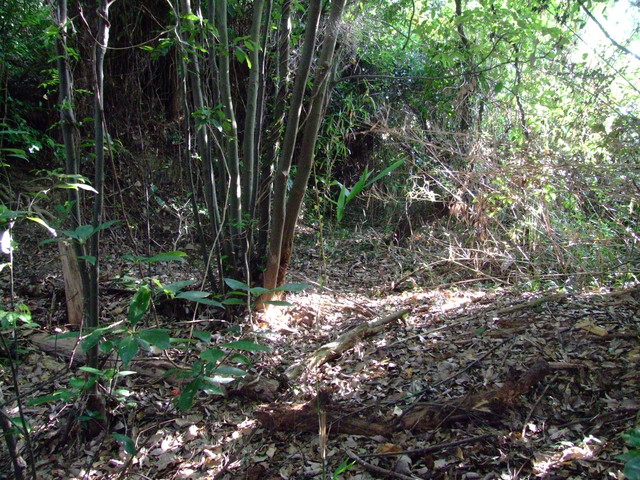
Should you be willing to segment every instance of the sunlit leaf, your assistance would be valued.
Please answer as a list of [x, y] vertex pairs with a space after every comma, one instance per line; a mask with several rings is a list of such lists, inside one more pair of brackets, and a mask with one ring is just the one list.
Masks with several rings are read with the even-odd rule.
[[26, 217], [27, 219], [39, 224], [45, 228], [53, 237], [57, 237], [57, 233], [55, 229], [51, 227], [42, 219], [38, 217]]
[[149, 263], [165, 261], [176, 261], [185, 262], [187, 257], [187, 253], [180, 251], [174, 251], [170, 252], [164, 252], [154, 256], [147, 258], [142, 261]]

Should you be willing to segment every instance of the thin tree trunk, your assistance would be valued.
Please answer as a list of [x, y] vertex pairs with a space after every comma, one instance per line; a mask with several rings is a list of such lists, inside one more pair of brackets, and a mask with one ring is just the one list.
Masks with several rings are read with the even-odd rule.
[[255, 169], [256, 165], [256, 134], [257, 120], [259, 113], [257, 109], [258, 103], [259, 84], [261, 76], [261, 67], [259, 46], [264, 0], [254, 0], [252, 22], [250, 33], [250, 38], [253, 48], [249, 56], [251, 67], [247, 95], [243, 143], [242, 186], [242, 211], [248, 214], [253, 210], [255, 201], [254, 179], [256, 175]]
[[222, 160], [226, 163], [229, 173], [229, 185], [228, 196], [230, 213], [227, 220], [229, 226], [228, 230], [231, 234], [231, 240], [235, 262], [233, 266], [237, 275], [242, 271], [243, 256], [247, 249], [242, 246], [246, 243], [242, 236], [242, 215], [241, 192], [237, 125], [231, 92], [230, 75], [230, 64], [229, 59], [230, 53], [227, 26], [227, 0], [216, 0], [216, 23], [220, 44], [222, 50], [219, 55], [218, 82], [220, 90], [220, 98], [224, 112], [231, 128], [224, 138], [226, 157]]
[[[208, 127], [205, 123], [196, 121], [195, 128], [196, 134], [197, 152], [202, 160], [204, 167], [205, 177], [204, 182], [205, 192], [208, 198], [206, 202], [211, 220], [212, 233], [214, 240], [213, 246], [216, 265], [221, 276], [220, 230], [221, 220], [219, 209], [217, 189], [213, 166], [213, 162]], [[187, 46], [188, 50], [189, 66], [183, 61], [183, 70], [188, 72], [188, 82], [191, 86], [192, 101], [196, 111], [203, 112], [206, 106], [200, 64], [198, 56], [193, 48]], [[207, 268], [209, 280], [213, 291], [217, 291], [218, 282], [215, 282], [211, 274], [208, 259], [208, 254], [204, 253], [203, 261]], [[183, 0], [183, 11], [188, 15], [193, 13], [191, 7], [190, 0]], [[182, 31], [180, 19], [178, 31], [180, 36]], [[190, 173], [191, 180], [194, 174]], [[184, 44], [182, 38], [180, 43]], [[176, 15], [179, 20], [180, 15]]]
[[[57, 63], [59, 78], [59, 88], [60, 122], [65, 154], [65, 174], [70, 175], [78, 175], [79, 167], [74, 130], [76, 126], [76, 122], [74, 110], [72, 80], [67, 44], [68, 31], [67, 26], [68, 19], [67, 0], [59, 0], [55, 14], [55, 22], [59, 30], [59, 36], [56, 43]], [[68, 189], [68, 201], [72, 206], [68, 222], [69, 230], [75, 230], [81, 223], [81, 192], [77, 189]], [[83, 265], [80, 270], [83, 294], [82, 304], [89, 289], [89, 280], [87, 270]], [[85, 255], [84, 248], [77, 240], [73, 240], [73, 249], [77, 258]]]
[[329, 93], [328, 87], [330, 74], [333, 66], [335, 48], [346, 0], [333, 0], [331, 8], [330, 16], [322, 46], [316, 74], [314, 78], [314, 85], [310, 110], [305, 126], [297, 167], [296, 175], [291, 190], [286, 210], [286, 217], [283, 234], [281, 258], [279, 260], [278, 287], [284, 283], [286, 273], [291, 257], [295, 227], [299, 217], [314, 160], [314, 153], [320, 127]]
[[278, 30], [278, 62], [277, 66], [275, 103], [273, 115], [265, 144], [267, 148], [261, 169], [257, 200], [258, 234], [256, 245], [260, 251], [255, 252], [258, 259], [262, 259], [267, 251], [273, 184], [272, 170], [278, 155], [284, 120], [287, 96], [289, 91], [290, 76], [289, 63], [291, 48], [291, 0], [284, 0], [282, 4], [280, 22]]
[[[96, 11], [98, 28], [94, 53], [94, 112], [95, 172], [94, 187], [96, 191], [94, 202], [92, 223], [95, 231], [90, 240], [90, 252], [92, 259], [89, 268], [89, 308], [87, 324], [88, 329], [96, 329], [99, 325], [100, 296], [99, 285], [100, 263], [100, 232], [98, 228], [103, 222], [104, 192], [104, 158], [105, 146], [109, 149], [109, 140], [105, 143], [104, 90], [104, 58], [106, 53], [109, 37], [109, 28], [108, 11], [110, 4], [107, 0], [100, 0]], [[88, 425], [90, 435], [96, 435], [105, 425], [105, 407], [104, 400], [100, 397], [95, 384], [90, 393], [87, 403], [87, 409], [97, 412], [96, 424]], [[93, 368], [98, 368], [98, 344], [87, 350], [87, 364]]]
[[269, 233], [267, 264], [264, 280], [264, 287], [271, 290], [277, 286], [278, 273], [279, 269], [286, 212], [286, 192], [294, 149], [297, 137], [304, 94], [317, 39], [317, 32], [321, 10], [322, 0], [312, 0], [307, 14], [307, 24], [301, 57], [294, 84], [282, 149], [275, 176], [271, 219]]

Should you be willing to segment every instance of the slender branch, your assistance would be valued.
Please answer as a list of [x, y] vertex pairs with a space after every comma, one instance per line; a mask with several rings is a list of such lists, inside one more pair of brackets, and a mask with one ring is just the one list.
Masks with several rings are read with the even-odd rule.
[[639, 60], [640, 60], [640, 56], [631, 51], [627, 48], [619, 43], [614, 39], [612, 37], [604, 27], [585, 6], [583, 1], [579, 1], [580, 6], [589, 17], [598, 27], [609, 41], [616, 47], [620, 50], [627, 54], [632, 56]]

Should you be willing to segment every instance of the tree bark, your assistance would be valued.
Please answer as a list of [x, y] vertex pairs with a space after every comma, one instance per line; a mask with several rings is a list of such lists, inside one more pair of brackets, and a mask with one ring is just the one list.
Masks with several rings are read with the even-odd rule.
[[276, 283], [278, 286], [284, 283], [292, 252], [295, 228], [300, 214], [303, 201], [315, 157], [314, 153], [319, 131], [329, 94], [329, 78], [333, 65], [335, 48], [346, 0], [333, 0], [331, 7], [331, 11], [318, 63], [318, 69], [315, 75], [313, 83], [312, 102], [305, 126], [297, 167], [297, 172], [291, 190], [289, 199], [287, 203], [284, 229], [283, 234], [281, 256], [279, 260], [278, 278]]
[[322, 0], [312, 0], [307, 15], [305, 37], [299, 66], [296, 74], [287, 122], [283, 141], [283, 145], [274, 179], [274, 187], [268, 245], [267, 264], [264, 279], [264, 287], [268, 289], [276, 288], [279, 275], [280, 261], [286, 213], [286, 191], [289, 178], [292, 159], [297, 137], [305, 90], [317, 39], [317, 32], [321, 11]]

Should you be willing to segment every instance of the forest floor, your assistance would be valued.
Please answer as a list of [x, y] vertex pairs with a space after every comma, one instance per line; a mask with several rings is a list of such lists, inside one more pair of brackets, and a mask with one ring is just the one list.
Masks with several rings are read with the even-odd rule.
[[[55, 247], [25, 240], [15, 262], [17, 297], [29, 307], [41, 328], [19, 333], [18, 382], [31, 428], [31, 441], [39, 479], [378, 479], [550, 479], [622, 478], [623, 462], [615, 458], [626, 450], [620, 435], [638, 424], [640, 355], [639, 331], [640, 289], [529, 293], [506, 287], [491, 288], [443, 279], [439, 288], [424, 285], [434, 270], [425, 268], [420, 250], [389, 245], [373, 232], [356, 232], [326, 240], [324, 253], [318, 247], [317, 232], [302, 230], [290, 276], [291, 281], [312, 284], [306, 291], [287, 296], [293, 307], [279, 307], [245, 320], [240, 330], [228, 327], [214, 312], [195, 313], [181, 304], [161, 311], [157, 321], [176, 337], [188, 337], [194, 329], [211, 331], [214, 345], [246, 337], [272, 350], [252, 353], [251, 378], [224, 396], [197, 394], [192, 409], [178, 413], [173, 402], [185, 383], [178, 378], [147, 373], [119, 378], [126, 402], [107, 392], [111, 432], [129, 436], [135, 442], [136, 454], [131, 456], [110, 433], [83, 439], [73, 404], [59, 402], [28, 406], [27, 400], [69, 387], [69, 379], [83, 374], [63, 356], [45, 352], [34, 340], [37, 334], [64, 332], [63, 287]], [[186, 350], [172, 349], [157, 358], [146, 353], [130, 370], [156, 364], [188, 368], [197, 358]], [[15, 393], [6, 359], [0, 359], [0, 403], [8, 416], [17, 416]], [[131, 296], [105, 291], [102, 316], [110, 322], [125, 318]], [[154, 273], [163, 282], [185, 279], [192, 267], [167, 264]], [[108, 256], [104, 272], [105, 284], [124, 272], [122, 265]], [[0, 456], [0, 478], [13, 478], [6, 448]], [[4, 271], [0, 286], [3, 302], [8, 302], [9, 288]], [[24, 440], [18, 442], [25, 460], [30, 461]], [[323, 271], [330, 273], [323, 287], [318, 284]]]

